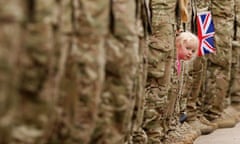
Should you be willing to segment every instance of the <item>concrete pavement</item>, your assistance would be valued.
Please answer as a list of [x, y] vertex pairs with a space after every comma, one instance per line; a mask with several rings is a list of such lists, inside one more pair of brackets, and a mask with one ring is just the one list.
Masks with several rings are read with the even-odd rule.
[[235, 127], [231, 128], [218, 129], [216, 130], [212, 133], [208, 135], [203, 135], [197, 138], [194, 142], [194, 144], [240, 144], [240, 123], [238, 123]]

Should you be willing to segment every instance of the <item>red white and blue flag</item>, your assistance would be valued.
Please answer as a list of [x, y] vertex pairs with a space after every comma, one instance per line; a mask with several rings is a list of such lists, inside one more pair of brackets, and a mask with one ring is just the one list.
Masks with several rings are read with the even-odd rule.
[[198, 55], [201, 56], [206, 55], [204, 54], [214, 53], [216, 50], [214, 44], [214, 36], [215, 32], [214, 30], [214, 26], [211, 13], [208, 11], [206, 12], [198, 13], [197, 16], [197, 21], [198, 33], [198, 37], [200, 42], [199, 44]]

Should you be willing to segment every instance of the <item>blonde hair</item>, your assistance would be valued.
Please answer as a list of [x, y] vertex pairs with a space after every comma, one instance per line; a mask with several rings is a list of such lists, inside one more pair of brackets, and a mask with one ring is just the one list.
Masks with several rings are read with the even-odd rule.
[[199, 41], [198, 37], [194, 34], [190, 32], [186, 31], [185, 32], [181, 32], [176, 38], [176, 46], [177, 48], [181, 46], [179, 45], [182, 45], [184, 42], [185, 41], [188, 43], [193, 43], [195, 47], [193, 48], [196, 49], [196, 51], [194, 55], [194, 57], [196, 57], [197, 51], [199, 45]]

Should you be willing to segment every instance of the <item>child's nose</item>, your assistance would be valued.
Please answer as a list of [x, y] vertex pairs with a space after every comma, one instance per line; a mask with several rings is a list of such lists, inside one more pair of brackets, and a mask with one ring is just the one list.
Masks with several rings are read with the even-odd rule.
[[190, 52], [187, 54], [192, 55], [192, 51], [188, 51]]

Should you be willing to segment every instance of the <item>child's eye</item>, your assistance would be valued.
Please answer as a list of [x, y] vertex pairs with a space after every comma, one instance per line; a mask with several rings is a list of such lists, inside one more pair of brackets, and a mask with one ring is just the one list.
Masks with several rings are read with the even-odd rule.
[[192, 49], [190, 47], [186, 47], [187, 51], [188, 50]]
[[192, 50], [192, 53], [195, 53], [195, 50]]

